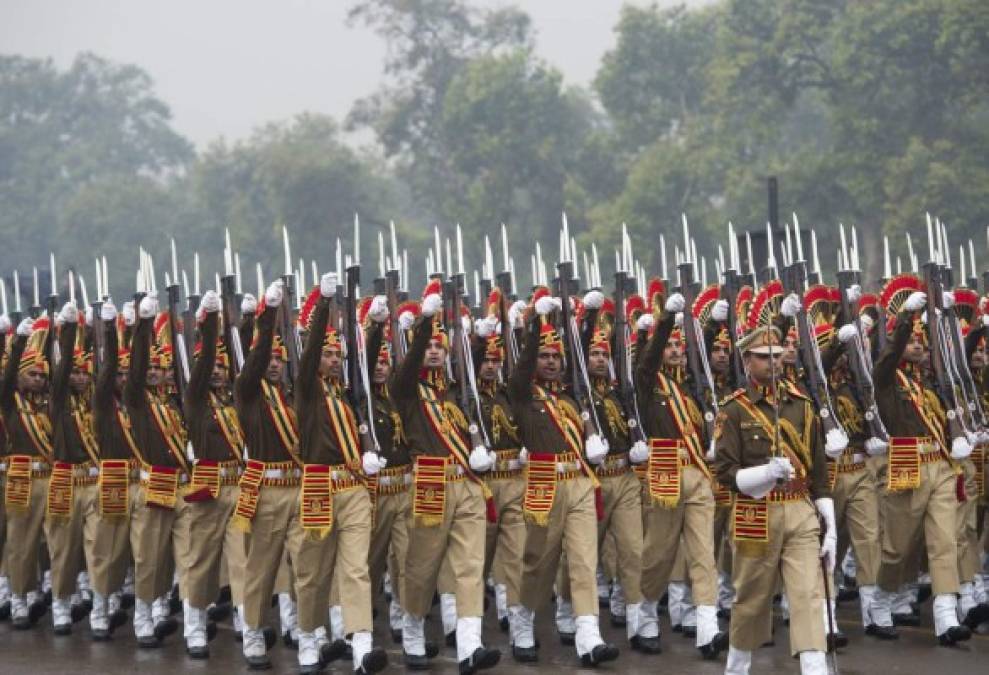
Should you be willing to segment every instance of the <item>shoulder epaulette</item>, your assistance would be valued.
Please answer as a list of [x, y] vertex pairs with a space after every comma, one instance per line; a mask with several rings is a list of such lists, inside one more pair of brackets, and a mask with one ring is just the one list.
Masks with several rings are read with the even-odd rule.
[[800, 388], [795, 384], [791, 382], [787, 381], [787, 385], [789, 393], [793, 396], [802, 399], [807, 400], [811, 400], [809, 396], [800, 390]]
[[726, 396], [720, 401], [719, 405], [724, 405], [729, 402], [737, 398], [741, 395], [745, 393], [746, 389], [744, 387], [736, 390], [730, 394]]

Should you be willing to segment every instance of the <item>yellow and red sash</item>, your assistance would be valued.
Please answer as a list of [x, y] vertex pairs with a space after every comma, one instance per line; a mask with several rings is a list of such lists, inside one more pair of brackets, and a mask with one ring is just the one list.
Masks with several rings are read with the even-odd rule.
[[760, 557], [766, 550], [769, 539], [769, 523], [768, 504], [766, 498], [756, 499], [739, 493], [735, 498], [732, 514], [732, 530], [736, 554], [745, 557]]
[[432, 527], [440, 525], [443, 521], [445, 506], [445, 489], [448, 458], [423, 455], [415, 457], [414, 476], [413, 515], [417, 527]]
[[146, 395], [149, 409], [156, 428], [161, 436], [173, 457], [186, 473], [190, 473], [185, 453], [186, 440], [183, 428], [168, 404], [156, 395], [148, 391]]
[[533, 385], [538, 398], [542, 403], [550, 420], [560, 433], [567, 445], [567, 450], [580, 456], [583, 451], [583, 437], [578, 417], [561, 410], [561, 404], [556, 393], [539, 385]]
[[6, 488], [4, 497], [5, 505], [8, 510], [20, 513], [25, 511], [29, 508], [32, 482], [31, 468], [33, 460], [30, 455], [9, 455], [7, 459], [7, 467]]
[[215, 393], [211, 392], [210, 397], [215, 419], [227, 445], [233, 457], [242, 463], [242, 449], [244, 445], [244, 436], [235, 410], [232, 405], [225, 405]]
[[677, 506], [681, 492], [681, 479], [679, 449], [684, 446], [681, 441], [673, 439], [650, 438], [650, 454], [648, 460], [646, 473], [648, 490], [651, 500], [655, 503], [665, 508], [671, 509]]
[[[813, 466], [810, 447], [813, 417], [813, 410], [805, 400], [805, 408], [804, 415], [805, 423], [802, 436], [788, 420], [781, 418], [778, 425], [781, 432], [779, 449], [790, 461], [796, 473], [798, 478], [805, 478]], [[769, 439], [775, 438], [776, 434], [774, 425], [764, 413], [743, 393], [734, 398], [759, 425]]]
[[300, 521], [306, 537], [312, 540], [322, 540], [332, 531], [333, 522], [332, 483], [331, 467], [327, 465], [307, 464], [303, 466], [300, 512]]
[[47, 493], [46, 516], [51, 519], [59, 519], [64, 520], [70, 518], [73, 501], [73, 464], [66, 462], [56, 461], [53, 466]]
[[14, 391], [15, 402], [18, 415], [24, 430], [38, 454], [42, 456], [47, 462], [51, 463], [54, 453], [52, 442], [52, 423], [47, 413], [36, 407], [34, 403], [19, 392]]
[[71, 398], [72, 412], [72, 418], [83, 448], [94, 465], [99, 465], [99, 445], [95, 435], [93, 417], [87, 401], [83, 397], [73, 394]]
[[209, 501], [216, 499], [219, 495], [221, 481], [220, 472], [220, 463], [214, 460], [198, 459], [193, 464], [190, 480], [189, 492], [184, 495], [183, 500], [190, 503]]
[[231, 524], [237, 530], [250, 533], [251, 529], [251, 523], [255, 515], [260, 493], [260, 488], [265, 469], [264, 463], [256, 460], [248, 460], [239, 482], [239, 492], [234, 514], [233, 513]]
[[975, 470], [974, 480], [976, 491], [975, 497], [979, 498], [985, 496], [985, 458], [986, 446], [982, 445], [978, 445], [973, 451], [970, 456]]
[[134, 458], [142, 465], [147, 464], [134, 438], [130, 419], [125, 407], [117, 403], [116, 406], [116, 414], [118, 423], [125, 441]]
[[[693, 463], [705, 476], [710, 481], [714, 480], [704, 458], [705, 453], [702, 445], [703, 429], [694, 420], [690, 407], [693, 403], [689, 401], [679, 384], [663, 372], [658, 372], [657, 376], [660, 389], [666, 394], [670, 403], [669, 410], [685, 447], [690, 455]], [[679, 465], [676, 470], [679, 474]]]
[[903, 371], [898, 369], [896, 373], [898, 382], [901, 388], [905, 390], [915, 411], [930, 435], [939, 446], [942, 452], [946, 452], [948, 446], [944, 429], [933, 408], [927, 404], [922, 386], [913, 379], [907, 376]]
[[129, 489], [130, 465], [128, 460], [118, 460], [109, 459], [100, 461], [99, 490], [99, 506], [101, 518], [121, 518], [127, 516], [129, 507], [128, 495]]
[[915, 437], [891, 437], [889, 443], [887, 481], [886, 489], [890, 492], [898, 492], [917, 489], [920, 485], [920, 463], [919, 440]]
[[298, 466], [302, 467], [302, 462], [297, 453], [299, 438], [297, 423], [294, 411], [287, 403], [281, 389], [262, 379], [262, 389], [267, 404], [266, 407], [275, 429], [278, 434], [283, 446]]
[[179, 477], [179, 469], [172, 467], [155, 466], [145, 465], [144, 470], [149, 474], [145, 487], [145, 505], [171, 510], [175, 508]]
[[328, 415], [338, 445], [343, 455], [345, 463], [352, 471], [360, 471], [362, 464], [357, 424], [351, 407], [334, 394], [326, 383], [322, 382]]

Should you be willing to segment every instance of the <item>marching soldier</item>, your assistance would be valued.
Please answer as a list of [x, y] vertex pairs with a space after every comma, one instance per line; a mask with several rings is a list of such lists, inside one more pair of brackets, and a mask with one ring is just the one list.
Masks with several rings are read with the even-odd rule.
[[[959, 591], [955, 522], [957, 508], [955, 462], [966, 459], [972, 448], [962, 436], [949, 440], [945, 425], [945, 413], [936, 396], [926, 383], [921, 368], [927, 348], [925, 326], [915, 315], [926, 307], [927, 298], [917, 277], [903, 275], [890, 281], [883, 290], [882, 299], [888, 315], [896, 315], [892, 334], [874, 367], [876, 398], [882, 420], [891, 436], [887, 482], [883, 508], [882, 541], [882, 561], [879, 573], [879, 591], [874, 603], [874, 617], [878, 626], [893, 626], [889, 611], [889, 595], [910, 580], [913, 556], [920, 553], [920, 541], [925, 542], [934, 598], [934, 624], [939, 643], [946, 646], [970, 639], [971, 629], [958, 623], [956, 612], [956, 595]], [[946, 306], [954, 300], [947, 292], [944, 299]]]
[[[737, 343], [751, 381], [724, 402], [715, 426], [717, 478], [735, 492], [732, 529], [733, 541], [733, 583], [737, 594], [733, 605], [726, 675], [744, 675], [750, 672], [752, 652], [771, 639], [771, 611], [773, 598], [780, 575], [790, 604], [790, 651], [799, 657], [803, 675], [823, 675], [826, 671], [823, 583], [820, 558], [825, 558], [824, 567], [833, 573], [836, 535], [833, 505], [827, 487], [827, 474], [821, 429], [810, 402], [791, 382], [780, 378], [780, 334], [774, 326], [759, 326]], [[823, 541], [815, 507], [825, 521]]]
[[[10, 619], [11, 602], [9, 577], [7, 575], [4, 559], [4, 550], [6, 539], [6, 516], [3, 497], [4, 469], [0, 467], [0, 622]], [[0, 374], [3, 373], [7, 360], [7, 349], [10, 343], [10, 335], [12, 328], [10, 319], [6, 313], [1, 313], [0, 318]], [[0, 414], [0, 455], [4, 454], [7, 446], [8, 440], [4, 419], [6, 415]], [[0, 397], [2, 397], [2, 390], [0, 390]], [[4, 386], [0, 382], [0, 387]]]
[[49, 366], [43, 352], [49, 326], [48, 317], [36, 319], [24, 318], [18, 326], [4, 372], [0, 400], [8, 441], [1, 464], [6, 476], [4, 503], [7, 518], [5, 555], [11, 590], [11, 617], [14, 628], [23, 630], [32, 627], [46, 611], [45, 603], [37, 592], [39, 553], [53, 451], [47, 401]]

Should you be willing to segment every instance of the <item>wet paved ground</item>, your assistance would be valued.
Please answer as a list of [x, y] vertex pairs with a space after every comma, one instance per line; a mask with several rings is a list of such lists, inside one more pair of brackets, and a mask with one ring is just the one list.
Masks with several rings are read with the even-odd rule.
[[[25, 632], [12, 631], [9, 623], [0, 624], [0, 672], [4, 675], [26, 674], [41, 675], [92, 673], [158, 675], [247, 672], [230, 625], [221, 624], [218, 636], [212, 643], [210, 661], [195, 661], [186, 657], [180, 631], [167, 639], [165, 646], [157, 650], [137, 650], [130, 625], [120, 628], [113, 642], [95, 643], [89, 639], [87, 622], [76, 624], [73, 636], [55, 638], [50, 629], [50, 615], [46, 615], [44, 624]], [[936, 646], [930, 626], [930, 602], [923, 609], [923, 623], [920, 628], [900, 628], [901, 640], [884, 643], [865, 636], [857, 622], [857, 607], [846, 603], [839, 612], [840, 622], [851, 642], [837, 657], [842, 675], [897, 675], [902, 674], [973, 675], [989, 672], [989, 635], [977, 635], [966, 645], [949, 649]], [[648, 673], [712, 675], [723, 672], [724, 654], [719, 662], [705, 662], [696, 654], [691, 641], [671, 632], [665, 616], [662, 620], [664, 654], [647, 657], [627, 649], [623, 629], [611, 628], [604, 610], [602, 624], [604, 636], [622, 647], [620, 659], [599, 671], [625, 674]], [[581, 670], [572, 647], [560, 647], [546, 611], [536, 625], [542, 644], [539, 664], [520, 666], [506, 653], [507, 638], [488, 617], [485, 634], [486, 644], [503, 648], [503, 660], [492, 673], [558, 673], [591, 672]], [[753, 660], [753, 673], [798, 673], [798, 663], [788, 655], [785, 625], [777, 621], [777, 646], [760, 649]], [[385, 672], [402, 671], [400, 646], [392, 644], [382, 615], [376, 626], [375, 640], [386, 647], [392, 664]], [[274, 668], [267, 672], [288, 675], [296, 672], [296, 653], [279, 644], [272, 652]], [[457, 673], [455, 650], [445, 647], [434, 661], [433, 673]], [[336, 663], [325, 669], [327, 673], [350, 673], [353, 665], [349, 661]], [[440, 639], [440, 625], [435, 613], [427, 627], [430, 635]]]

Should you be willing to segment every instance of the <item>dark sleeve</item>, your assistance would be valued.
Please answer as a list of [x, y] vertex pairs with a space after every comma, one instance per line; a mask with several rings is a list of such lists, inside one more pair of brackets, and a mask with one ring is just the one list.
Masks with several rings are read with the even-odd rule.
[[51, 392], [50, 405], [53, 410], [59, 410], [63, 408], [68, 397], [69, 389], [69, 380], [72, 370], [74, 346], [78, 327], [78, 322], [65, 322], [59, 330], [58, 343], [60, 359], [57, 365], [53, 370], [53, 375], [51, 383]]
[[376, 366], [378, 355], [381, 349], [384, 339], [384, 332], [383, 328], [384, 324], [372, 321], [366, 333], [365, 348], [365, 362], [369, 380], [373, 377], [374, 370]]
[[[898, 313], [895, 327], [892, 336], [887, 340], [885, 348], [874, 365], [873, 379], [876, 390], [894, 387], [896, 380], [896, 371], [910, 338], [912, 330], [912, 314], [906, 311]], [[883, 329], [879, 325], [877, 329]]]
[[28, 340], [25, 336], [17, 335], [14, 339], [3, 375], [2, 385], [0, 385], [0, 406], [6, 415], [13, 410], [15, 403], [15, 395], [20, 362]]
[[662, 357], [675, 323], [675, 314], [671, 312], [664, 312], [655, 328], [652, 336], [646, 344], [645, 348], [638, 357], [635, 371], [636, 389], [638, 394], [642, 395], [646, 392], [651, 391], [656, 374], [662, 363]]
[[202, 406], [208, 401], [209, 387], [211, 376], [216, 360], [216, 343], [219, 330], [219, 312], [207, 312], [200, 328], [200, 332], [202, 343], [201, 351], [193, 366], [185, 395], [186, 411], [191, 412], [197, 406]]
[[104, 324], [104, 354], [100, 369], [97, 375], [94, 392], [94, 410], [106, 409], [111, 403], [114, 396], [114, 388], [115, 380], [118, 370], [118, 338], [115, 323], [111, 321]]
[[314, 310], [304, 348], [300, 359], [299, 372], [296, 377], [296, 391], [300, 400], [311, 400], [316, 393], [320, 378], [318, 370], [329, 316], [329, 298], [320, 295]]
[[824, 451], [823, 428], [819, 417], [814, 415], [812, 406], [806, 406], [807, 414], [813, 415], [812, 422], [811, 443], [810, 452], [813, 462], [810, 489], [812, 499], [831, 497], [831, 492], [829, 484], [827, 465], [827, 457]]
[[418, 396], [417, 383], [424, 356], [432, 335], [432, 317], [419, 316], [415, 321], [413, 339], [390, 385], [390, 392], [394, 400], [408, 400]]
[[980, 324], [977, 328], [973, 328], [965, 337], [965, 342], [964, 347], [967, 363], [971, 363], [972, 356], [976, 350], [979, 342], [986, 334], [986, 325], [981, 325], [981, 321]]
[[137, 407], [143, 405], [147, 378], [147, 372], [150, 362], [150, 353], [153, 318], [139, 318], [134, 328], [131, 351], [131, 366], [124, 389], [124, 399], [128, 406]]
[[[821, 359], [823, 371], [822, 376], [827, 378], [840, 357], [845, 351], [845, 345], [838, 340], [837, 335], [838, 330], [848, 321], [843, 304], [839, 303], [836, 315], [833, 324], [835, 327], [835, 332], [829, 344], [820, 349]], [[813, 327], [811, 331], [813, 335]]]
[[710, 357], [712, 353], [715, 340], [721, 324], [709, 318], [703, 329], [703, 337], [705, 353]]
[[256, 322], [256, 317], [255, 313], [251, 313], [242, 315], [241, 324], [239, 331], [240, 336], [242, 353], [246, 359], [250, 351], [253, 341]]
[[721, 413], [724, 417], [719, 430], [715, 444], [715, 456], [714, 467], [717, 480], [724, 486], [737, 492], [736, 475], [741, 466], [743, 445], [740, 430], [740, 417], [738, 405], [727, 404], [722, 408]]
[[529, 323], [525, 336], [523, 347], [516, 363], [516, 367], [507, 384], [507, 394], [513, 405], [518, 405], [532, 399], [532, 382], [535, 372], [539, 348], [540, 328], [540, 321], [538, 315], [533, 315]]
[[582, 323], [581, 330], [581, 348], [586, 358], [589, 352], [590, 345], [593, 338], [599, 312], [599, 309], [589, 309], [586, 314]]
[[236, 392], [239, 400], [244, 401], [249, 400], [260, 395], [262, 380], [270, 362], [273, 345], [275, 323], [279, 308], [271, 306], [267, 306], [257, 322], [258, 340], [254, 346], [247, 354], [244, 365], [236, 380]]

